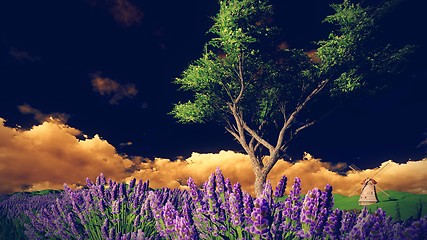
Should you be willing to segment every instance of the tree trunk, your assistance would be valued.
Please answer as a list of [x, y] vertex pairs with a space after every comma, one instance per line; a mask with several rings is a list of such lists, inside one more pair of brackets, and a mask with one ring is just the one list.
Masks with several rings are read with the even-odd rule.
[[255, 178], [254, 187], [255, 193], [257, 197], [261, 195], [263, 191], [265, 183], [266, 183], [267, 175], [268, 173], [264, 171], [261, 171], [265, 168], [261, 169], [254, 169], [255, 174]]
[[259, 165], [254, 165], [253, 163], [253, 168], [255, 175], [254, 189], [257, 197], [261, 195], [269, 173], [279, 159], [279, 155], [277, 154], [273, 154], [268, 157], [268, 159], [265, 164]]

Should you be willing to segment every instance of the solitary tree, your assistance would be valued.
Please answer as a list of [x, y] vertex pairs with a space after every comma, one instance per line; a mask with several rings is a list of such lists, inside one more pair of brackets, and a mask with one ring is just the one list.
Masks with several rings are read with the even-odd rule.
[[202, 57], [191, 64], [175, 82], [184, 90], [191, 91], [195, 97], [187, 102], [175, 104], [171, 113], [182, 123], [204, 123], [211, 120], [217, 120], [235, 138], [249, 156], [256, 178], [254, 183], [255, 193], [260, 195], [268, 174], [278, 160], [284, 156], [293, 138], [301, 131], [313, 125], [319, 117], [317, 112], [324, 111], [326, 101], [342, 95], [348, 96], [363, 89], [374, 89], [382, 84], [378, 79], [381, 74], [395, 72], [404, 61], [406, 56], [412, 49], [411, 45], [396, 48], [382, 42], [375, 36], [382, 16], [394, 5], [390, 2], [370, 7], [352, 3], [348, 0], [340, 4], [331, 5], [336, 12], [323, 20], [334, 25], [335, 29], [326, 40], [317, 42], [317, 49], [310, 54], [302, 49], [291, 49], [279, 47], [280, 30], [273, 26], [273, 8], [264, 0], [219, 0], [220, 11], [213, 19], [215, 23], [209, 32], [213, 37], [205, 46]]

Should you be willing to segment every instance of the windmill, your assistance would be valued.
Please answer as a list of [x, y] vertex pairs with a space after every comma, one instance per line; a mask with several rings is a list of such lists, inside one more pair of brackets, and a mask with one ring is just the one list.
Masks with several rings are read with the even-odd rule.
[[[359, 204], [360, 205], [364, 206], [379, 202], [376, 190], [377, 188], [390, 199], [391, 199], [389, 195], [379, 187], [377, 185], [377, 181], [374, 180], [373, 177], [377, 176], [380, 172], [384, 170], [390, 162], [388, 162], [388, 163], [378, 170], [375, 174], [368, 178], [364, 179], [361, 183], [362, 186], [359, 201], [358, 200]], [[361, 172], [362, 170], [353, 164], [349, 166], [353, 171], [357, 172]], [[349, 195], [351, 195], [356, 191], [360, 188], [358, 188]]]

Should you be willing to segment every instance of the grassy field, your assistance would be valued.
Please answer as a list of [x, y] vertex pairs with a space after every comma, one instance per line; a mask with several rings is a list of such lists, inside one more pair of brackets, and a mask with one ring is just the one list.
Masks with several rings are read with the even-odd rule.
[[[390, 196], [390, 198], [381, 192], [378, 192], [378, 196], [379, 202], [371, 205], [367, 206], [370, 211], [374, 212], [376, 209], [381, 208], [388, 214], [386, 215], [392, 216], [396, 220], [406, 220], [412, 217], [417, 218], [427, 215], [427, 194], [415, 194], [404, 192], [400, 192], [389, 190], [384, 191]], [[360, 210], [364, 207], [358, 204], [359, 196], [355, 196], [349, 197], [337, 194], [334, 194], [334, 202], [335, 200], [334, 208], [338, 208], [342, 210], [353, 210], [355, 209]], [[400, 211], [400, 217], [398, 216]]]

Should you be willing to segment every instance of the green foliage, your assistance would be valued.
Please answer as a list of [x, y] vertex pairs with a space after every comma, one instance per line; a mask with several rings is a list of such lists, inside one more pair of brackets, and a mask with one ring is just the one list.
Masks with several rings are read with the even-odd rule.
[[380, 27], [379, 23], [382, 18], [397, 1], [388, 1], [379, 6], [373, 7], [364, 7], [359, 4], [355, 4], [348, 0], [344, 0], [342, 4], [331, 4], [336, 13], [325, 18], [324, 22], [336, 25], [337, 29], [329, 34], [328, 40], [323, 40], [318, 42], [319, 47], [317, 53], [321, 63], [319, 66], [320, 74], [326, 78], [334, 79], [334, 85], [331, 89], [331, 94], [348, 93], [369, 86], [372, 88], [385, 84], [384, 82], [374, 82], [372, 78], [368, 78], [367, 75], [376, 75], [393, 74], [399, 72], [406, 61], [406, 57], [414, 51], [414, 46], [409, 45], [401, 47], [395, 47], [383, 41], [377, 37]]
[[283, 113], [281, 108], [286, 107], [288, 113], [292, 113], [301, 101], [324, 80], [330, 82], [326, 88], [333, 95], [347, 94], [366, 87], [375, 87], [384, 83], [376, 82], [368, 76], [395, 73], [405, 61], [408, 54], [413, 50], [413, 46], [405, 46], [398, 48], [380, 41], [377, 36], [381, 18], [393, 5], [394, 1], [386, 2], [379, 6], [367, 7], [345, 0], [340, 4], [331, 4], [336, 13], [326, 17], [324, 22], [335, 25], [335, 30], [330, 33], [328, 39], [319, 41], [316, 53], [317, 61], [312, 61], [302, 49], [293, 49], [277, 50], [278, 28], [272, 25], [273, 7], [267, 1], [255, 0], [219, 0], [220, 9], [209, 32], [213, 34], [213, 38], [207, 43], [202, 57], [191, 64], [175, 82], [182, 90], [194, 92], [194, 99], [187, 102], [176, 104], [171, 113], [182, 123], [202, 123], [215, 119], [230, 120], [230, 106], [236, 106], [243, 121], [257, 126], [277, 120]]
[[[260, 95], [265, 95], [264, 99], [274, 93], [271, 89], [259, 88], [258, 80], [268, 74], [263, 73], [267, 68], [267, 63], [261, 60], [259, 47], [262, 46], [262, 40], [271, 36], [274, 32], [274, 28], [269, 26], [271, 15], [271, 6], [262, 1], [247, 0], [241, 1], [229, 0], [220, 2], [220, 11], [214, 19], [215, 23], [210, 30], [216, 37], [206, 44], [203, 56], [188, 67], [183, 73], [181, 78], [177, 78], [175, 83], [181, 85], [181, 89], [194, 92], [194, 100], [184, 103], [175, 104], [172, 114], [182, 123], [199, 122], [214, 119], [227, 113], [227, 106], [237, 99], [241, 93], [242, 81], [246, 90], [241, 97], [241, 108], [245, 110], [245, 99], [261, 89]], [[261, 115], [265, 117], [269, 103], [261, 99], [258, 103], [263, 110]]]
[[212, 46], [222, 50], [227, 54], [235, 54], [244, 51], [251, 50], [250, 53], [254, 54], [256, 53], [255, 49], [250, 49], [252, 43], [258, 42], [261, 37], [271, 35], [276, 29], [268, 24], [271, 19], [272, 11], [272, 7], [266, 3], [268, 1], [252, 0], [220, 0], [220, 11], [214, 19], [214, 24], [210, 31], [212, 33], [218, 36], [218, 37], [212, 39], [210, 43]]

